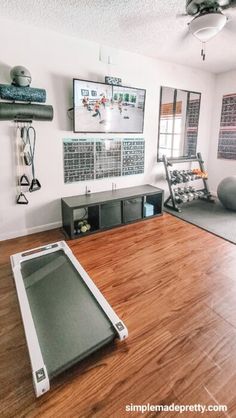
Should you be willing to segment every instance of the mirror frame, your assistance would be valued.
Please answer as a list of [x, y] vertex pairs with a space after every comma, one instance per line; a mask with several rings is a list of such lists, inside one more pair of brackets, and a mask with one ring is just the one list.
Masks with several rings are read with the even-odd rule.
[[[199, 111], [198, 117], [197, 132], [197, 140], [198, 142], [198, 137], [199, 123], [201, 107], [201, 98], [202, 94], [201, 92], [191, 91], [183, 89], [179, 89], [174, 87], [165, 86], [161, 86], [160, 89], [159, 111], [158, 128], [157, 152], [157, 162], [162, 162], [162, 156], [159, 156], [159, 152], [160, 134], [160, 126], [161, 114], [162, 96], [163, 88], [169, 88], [174, 90], [173, 95], [174, 99], [173, 104], [173, 109], [176, 109], [176, 100], [178, 91], [182, 91], [187, 93], [187, 98], [186, 115], [188, 115], [189, 105], [188, 107], [190, 94], [197, 94], [200, 96]], [[168, 160], [182, 160], [193, 158], [189, 156], [180, 156], [178, 157], [168, 157]]]

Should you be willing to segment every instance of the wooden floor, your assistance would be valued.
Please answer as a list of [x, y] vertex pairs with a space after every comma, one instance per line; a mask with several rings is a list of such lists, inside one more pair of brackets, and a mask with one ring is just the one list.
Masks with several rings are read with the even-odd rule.
[[[106, 348], [57, 378], [52, 384], [52, 390], [39, 399], [35, 399], [32, 385], [30, 365], [9, 260], [11, 254], [62, 239], [63, 235], [58, 229], [0, 243], [0, 417], [77, 417], [136, 417], [142, 414], [125, 412], [125, 405], [146, 403], [155, 404], [227, 404], [228, 413], [206, 413], [203, 417], [236, 417], [236, 246], [172, 216], [166, 214], [161, 218], [149, 220], [68, 242], [73, 252], [126, 324], [130, 334], [128, 340]], [[161, 413], [161, 417], [178, 417], [179, 413]], [[186, 418], [202, 415], [193, 413], [181, 414]], [[150, 413], [142, 416], [156, 416]]]

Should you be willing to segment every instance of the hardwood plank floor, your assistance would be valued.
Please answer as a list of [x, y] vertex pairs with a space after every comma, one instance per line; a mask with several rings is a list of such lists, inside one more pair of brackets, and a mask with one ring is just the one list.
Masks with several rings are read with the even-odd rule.
[[[227, 404], [228, 413], [205, 413], [210, 417], [236, 417], [236, 246], [165, 213], [161, 218], [149, 220], [68, 242], [75, 255], [128, 327], [130, 335], [126, 342], [115, 342], [63, 374], [53, 381], [51, 391], [39, 399], [35, 399], [32, 385], [30, 365], [9, 260], [11, 254], [63, 239], [61, 231], [55, 230], [7, 241], [0, 243], [0, 417], [72, 417], [81, 418], [96, 417], [103, 418], [136, 417], [142, 414], [125, 412], [125, 405], [146, 403], [155, 404]], [[161, 413], [160, 417], [178, 417], [179, 413]], [[188, 418], [202, 414], [181, 414]], [[156, 416], [155, 413], [148, 413], [141, 416]]]

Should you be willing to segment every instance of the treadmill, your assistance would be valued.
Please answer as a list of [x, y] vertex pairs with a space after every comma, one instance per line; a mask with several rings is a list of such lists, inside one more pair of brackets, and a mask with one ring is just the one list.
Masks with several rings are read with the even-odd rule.
[[75, 257], [65, 241], [61, 241], [11, 256], [11, 264], [28, 348], [32, 371], [35, 393], [38, 398], [50, 389], [50, 380], [62, 372], [112, 341], [116, 338], [122, 340], [128, 337], [128, 330], [122, 321], [116, 314], [107, 301]]

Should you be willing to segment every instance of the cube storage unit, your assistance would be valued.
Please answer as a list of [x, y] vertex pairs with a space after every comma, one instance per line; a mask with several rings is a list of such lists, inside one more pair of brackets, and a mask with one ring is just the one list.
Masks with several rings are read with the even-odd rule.
[[[67, 236], [72, 239], [84, 236], [93, 233], [148, 218], [162, 215], [163, 211], [163, 190], [149, 185], [143, 185], [134, 187], [96, 193], [89, 195], [81, 195], [62, 198], [61, 202], [62, 208], [62, 215], [63, 229]], [[91, 227], [89, 231], [83, 233], [79, 231], [76, 225], [85, 220]]]

